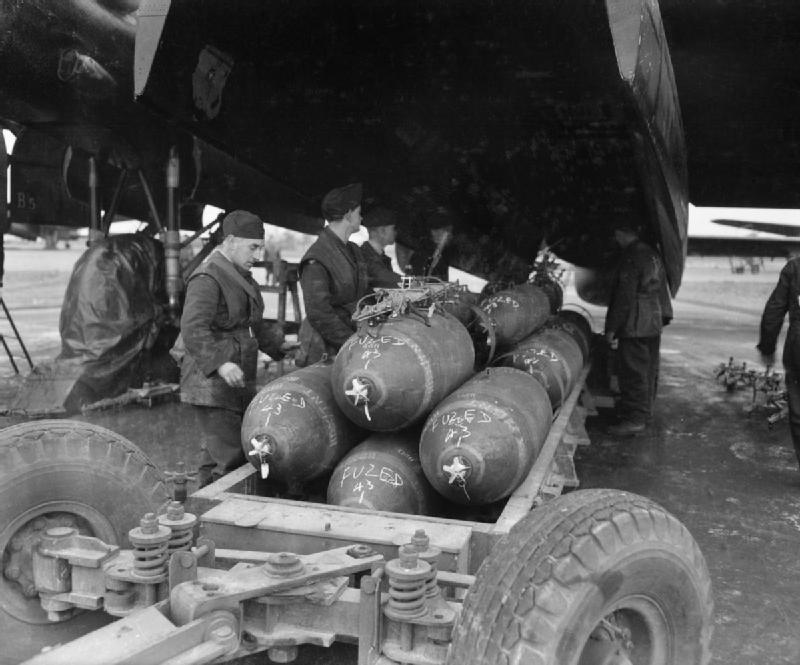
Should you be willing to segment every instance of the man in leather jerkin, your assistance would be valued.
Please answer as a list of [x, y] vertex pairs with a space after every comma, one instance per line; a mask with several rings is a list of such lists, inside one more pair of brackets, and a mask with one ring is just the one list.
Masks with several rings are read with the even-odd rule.
[[240, 431], [242, 415], [255, 393], [255, 386], [258, 350], [263, 351], [276, 360], [282, 358], [283, 331], [277, 326], [263, 319], [264, 304], [259, 287], [250, 274], [253, 263], [261, 259], [264, 246], [262, 221], [254, 214], [244, 211], [232, 211], [222, 221], [223, 242], [189, 278], [181, 321], [182, 356], [181, 361], [181, 402], [193, 405], [201, 434], [202, 454], [199, 477], [200, 485], [205, 485], [243, 464], [245, 460], [240, 441]]
[[295, 364], [300, 367], [310, 365], [326, 357], [333, 358], [343, 344], [356, 330], [351, 318], [357, 303], [368, 291], [367, 270], [358, 245], [347, 239], [360, 229], [362, 188], [361, 183], [355, 183], [329, 192], [322, 201], [322, 214], [328, 224], [300, 261], [299, 270], [306, 314], [298, 335], [300, 347], [295, 357]]
[[368, 229], [369, 237], [361, 246], [361, 253], [367, 268], [368, 282], [369, 288], [373, 290], [377, 288], [397, 288], [403, 277], [393, 271], [390, 257], [385, 254], [384, 248], [395, 243], [396, 235], [397, 214], [393, 210], [378, 205], [365, 214], [362, 224]]

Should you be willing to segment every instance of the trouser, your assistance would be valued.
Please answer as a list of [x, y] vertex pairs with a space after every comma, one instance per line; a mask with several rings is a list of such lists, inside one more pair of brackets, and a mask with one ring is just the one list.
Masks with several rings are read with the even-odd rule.
[[203, 487], [244, 464], [246, 460], [241, 445], [240, 437], [242, 414], [229, 409], [207, 406], [192, 405], [195, 413], [195, 422], [200, 448], [200, 460], [198, 476], [199, 486]]
[[659, 368], [660, 335], [646, 337], [620, 338], [617, 351], [617, 371], [620, 391], [619, 412], [621, 419], [644, 424], [652, 415], [652, 410], [657, 388]]
[[800, 462], [800, 372], [787, 369], [785, 376], [785, 381], [788, 399], [789, 421], [791, 437], [799, 464]]

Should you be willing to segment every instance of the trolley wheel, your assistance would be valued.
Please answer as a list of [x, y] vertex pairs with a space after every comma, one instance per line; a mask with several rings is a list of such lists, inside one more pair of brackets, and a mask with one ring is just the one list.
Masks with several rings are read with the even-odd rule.
[[127, 534], [147, 512], [157, 512], [170, 497], [158, 470], [134, 444], [111, 431], [92, 424], [66, 420], [43, 420], [30, 422], [0, 430], [0, 553], [2, 568], [0, 579], [0, 634], [5, 636], [0, 663], [17, 663], [37, 653], [42, 647], [71, 640], [108, 622], [111, 618], [101, 612], [64, 612], [57, 623], [50, 622], [41, 606], [32, 581], [32, 552], [45, 530], [57, 526], [72, 526], [83, 534], [97, 537], [108, 543], [128, 547]]
[[686, 527], [658, 505], [634, 494], [609, 490], [585, 490], [565, 495], [536, 509], [513, 528], [482, 564], [454, 632], [447, 661], [449, 665], [523, 664], [530, 665], [701, 665], [709, 663], [713, 608], [710, 579], [703, 556]]

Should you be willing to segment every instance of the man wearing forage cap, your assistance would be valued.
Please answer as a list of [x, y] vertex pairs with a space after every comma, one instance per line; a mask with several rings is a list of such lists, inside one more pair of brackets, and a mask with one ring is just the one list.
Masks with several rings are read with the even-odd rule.
[[256, 364], [259, 349], [275, 359], [282, 359], [283, 330], [263, 319], [264, 305], [260, 290], [250, 273], [252, 265], [261, 259], [264, 247], [264, 233], [262, 220], [250, 212], [236, 210], [226, 215], [222, 222], [223, 241], [188, 279], [181, 323], [181, 335], [174, 351], [181, 357], [181, 401], [193, 406], [203, 451], [200, 467], [199, 480], [202, 487], [246, 462], [239, 439], [242, 415], [255, 393]]
[[608, 433], [614, 436], [631, 436], [644, 432], [653, 414], [653, 405], [656, 395], [659, 370], [660, 342], [663, 327], [672, 319], [672, 309], [667, 288], [665, 269], [658, 253], [640, 239], [640, 228], [623, 221], [614, 226], [614, 240], [621, 250], [605, 321], [605, 336], [608, 343], [617, 345], [616, 357], [620, 394], [618, 408], [619, 422], [608, 427]]
[[299, 269], [306, 315], [298, 336], [300, 347], [295, 357], [295, 364], [301, 367], [317, 362], [327, 356], [332, 358], [355, 330], [351, 316], [359, 299], [368, 292], [367, 271], [358, 246], [347, 239], [361, 228], [362, 183], [354, 183], [330, 191], [323, 199], [321, 209], [327, 225], [302, 258]]
[[396, 212], [386, 207], [376, 206], [365, 214], [362, 224], [368, 229], [369, 237], [361, 246], [361, 252], [367, 267], [369, 289], [384, 288], [397, 288], [399, 283], [402, 279], [400, 275], [392, 271], [391, 260], [384, 252], [384, 248], [395, 243], [396, 235], [397, 216]]

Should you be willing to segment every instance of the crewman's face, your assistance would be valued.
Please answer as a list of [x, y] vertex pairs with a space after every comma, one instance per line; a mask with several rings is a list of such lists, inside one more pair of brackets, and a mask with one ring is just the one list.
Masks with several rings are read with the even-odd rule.
[[379, 240], [384, 247], [385, 247], [395, 244], [397, 232], [395, 224], [378, 227]]
[[229, 236], [226, 240], [226, 254], [235, 265], [246, 270], [250, 270], [254, 263], [262, 260], [264, 248], [264, 240], [258, 240]]

